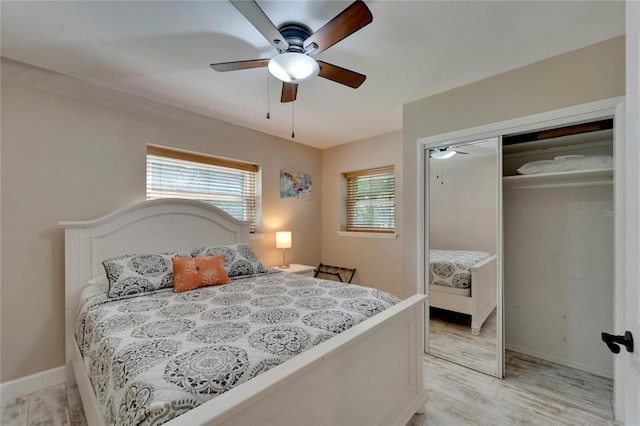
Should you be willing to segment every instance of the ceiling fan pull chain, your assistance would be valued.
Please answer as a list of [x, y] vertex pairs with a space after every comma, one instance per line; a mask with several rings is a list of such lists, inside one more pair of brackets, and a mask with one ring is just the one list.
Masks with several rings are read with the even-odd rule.
[[294, 127], [294, 115], [295, 109], [294, 104], [295, 106], [295, 101], [293, 101], [292, 103], [291, 101], [292, 107], [292, 131], [291, 136], [293, 140], [295, 138]]
[[269, 119], [270, 119], [270, 74], [267, 69], [267, 109], [266, 118]]

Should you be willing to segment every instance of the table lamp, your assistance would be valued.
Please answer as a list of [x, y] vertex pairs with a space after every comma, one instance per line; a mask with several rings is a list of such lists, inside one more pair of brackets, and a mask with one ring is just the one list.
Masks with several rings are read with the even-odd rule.
[[286, 262], [285, 253], [286, 248], [291, 248], [292, 244], [291, 231], [281, 231], [276, 233], [276, 247], [283, 249], [283, 265], [279, 268], [284, 269], [289, 268], [289, 266]]

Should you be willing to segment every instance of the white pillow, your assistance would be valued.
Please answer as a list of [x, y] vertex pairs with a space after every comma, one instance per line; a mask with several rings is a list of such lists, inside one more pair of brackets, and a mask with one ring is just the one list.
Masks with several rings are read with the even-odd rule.
[[108, 291], [109, 287], [109, 283], [108, 279], [105, 275], [101, 275], [99, 276], [94, 278], [88, 281], [88, 285], [94, 287], [99, 288], [102, 292]]
[[613, 156], [594, 155], [592, 156], [561, 156], [557, 157], [553, 160], [544, 160], [534, 161], [523, 165], [516, 171], [522, 175], [544, 173], [553, 173], [580, 170], [595, 169], [608, 169], [613, 168]]
[[81, 292], [79, 298], [79, 305], [77, 306], [82, 306], [86, 300], [90, 297], [95, 295], [100, 294], [106, 293], [106, 290], [102, 291], [99, 287], [90, 285], [83, 288]]

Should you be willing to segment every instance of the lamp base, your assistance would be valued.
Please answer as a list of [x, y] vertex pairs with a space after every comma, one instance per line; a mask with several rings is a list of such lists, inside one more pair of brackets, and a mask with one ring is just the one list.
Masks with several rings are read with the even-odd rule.
[[291, 265], [287, 264], [286, 265], [285, 249], [284, 247], [283, 250], [283, 265], [279, 266], [280, 269], [289, 269]]

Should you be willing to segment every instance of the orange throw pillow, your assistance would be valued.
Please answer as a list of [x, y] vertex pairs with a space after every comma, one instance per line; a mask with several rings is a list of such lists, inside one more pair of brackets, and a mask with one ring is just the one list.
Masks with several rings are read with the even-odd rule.
[[180, 258], [176, 257], [172, 258], [174, 281], [174, 292], [182, 292], [206, 286], [225, 284], [231, 282], [225, 269], [223, 264], [226, 255], [216, 255], [214, 256], [195, 258]]

